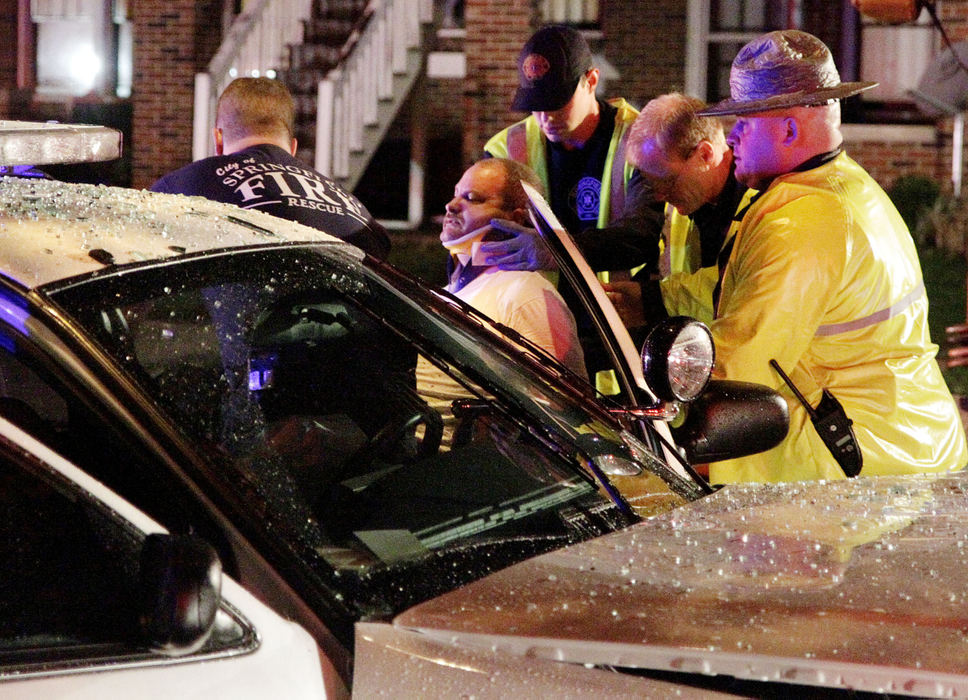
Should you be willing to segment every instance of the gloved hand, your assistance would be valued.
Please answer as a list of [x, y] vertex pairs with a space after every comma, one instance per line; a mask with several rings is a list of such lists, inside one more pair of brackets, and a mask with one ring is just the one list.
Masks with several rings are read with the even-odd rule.
[[485, 264], [496, 265], [503, 270], [557, 270], [557, 265], [549, 249], [536, 230], [505, 219], [491, 219], [492, 229], [512, 235], [504, 240], [483, 242], [480, 246], [479, 253]]

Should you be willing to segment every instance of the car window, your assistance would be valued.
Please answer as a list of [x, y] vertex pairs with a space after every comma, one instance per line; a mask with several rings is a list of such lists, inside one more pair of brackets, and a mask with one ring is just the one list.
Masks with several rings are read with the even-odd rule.
[[217, 549], [225, 569], [232, 575], [237, 575], [233, 553], [221, 529], [187, 491], [187, 487], [159, 463], [159, 456], [152, 453], [124, 428], [117, 415], [91, 397], [68, 371], [56, 364], [35, 336], [24, 328], [17, 328], [0, 322], [0, 415], [129, 499], [152, 517], [174, 532], [193, 532], [203, 537]]
[[[280, 539], [355, 611], [350, 615], [385, 615], [525, 557], [615, 528], [626, 521], [589, 473], [580, 468], [575, 446], [586, 439], [628, 453], [630, 436], [550, 385], [537, 370], [509, 357], [505, 348], [471, 329], [460, 310], [429, 298], [416, 300], [309, 246], [288, 246], [107, 274], [50, 291], [56, 302], [90, 331], [216, 466], [211, 478], [245, 504], [243, 514]], [[666, 509], [683, 503], [693, 494], [680, 492], [660, 461], [643, 447], [636, 455], [653, 479], [650, 489]], [[406, 569], [419, 570], [422, 575], [405, 577]]]
[[[90, 665], [115, 664], [124, 660], [147, 661], [155, 657], [147, 650], [139, 632], [140, 554], [144, 535], [67, 479], [8, 444], [5, 439], [0, 440], [0, 527], [5, 535], [0, 541], [0, 649], [0, 677], [10, 673], [20, 678], [33, 671], [49, 672], [61, 666], [77, 669]], [[254, 633], [239, 616], [225, 608], [218, 616], [216, 631], [199, 654], [207, 655], [222, 650], [251, 648]]]

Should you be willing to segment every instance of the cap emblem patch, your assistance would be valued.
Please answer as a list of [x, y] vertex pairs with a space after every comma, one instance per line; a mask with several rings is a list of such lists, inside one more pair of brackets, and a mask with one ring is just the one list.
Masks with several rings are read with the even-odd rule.
[[529, 81], [534, 81], [540, 79], [547, 73], [550, 68], [549, 62], [542, 54], [532, 53], [527, 56], [524, 61], [521, 68], [523, 76]]

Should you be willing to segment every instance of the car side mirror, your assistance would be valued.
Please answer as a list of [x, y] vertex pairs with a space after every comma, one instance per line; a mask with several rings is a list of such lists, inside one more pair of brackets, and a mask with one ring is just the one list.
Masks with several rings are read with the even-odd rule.
[[152, 534], [147, 536], [142, 547], [140, 565], [141, 605], [139, 610], [141, 631], [147, 644], [154, 652], [169, 656], [180, 656], [195, 652], [206, 642], [212, 631], [220, 604], [221, 564], [216, 552], [207, 542], [193, 535]]
[[789, 426], [788, 404], [776, 391], [760, 384], [727, 380], [710, 380], [702, 394], [684, 407], [686, 413], [684, 421], [672, 430], [676, 443], [685, 450], [688, 461], [694, 464], [732, 459], [762, 452], [779, 444], [787, 434]]

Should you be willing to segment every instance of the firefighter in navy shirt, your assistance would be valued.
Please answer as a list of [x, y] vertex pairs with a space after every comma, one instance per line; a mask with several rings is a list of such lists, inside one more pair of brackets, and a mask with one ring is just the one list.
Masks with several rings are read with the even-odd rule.
[[357, 198], [330, 179], [305, 165], [295, 157], [297, 142], [293, 136], [294, 106], [292, 96], [281, 82], [266, 78], [239, 78], [231, 82], [219, 98], [214, 133], [216, 155], [192, 163], [159, 179], [149, 189], [158, 192], [202, 196], [209, 199], [255, 209], [316, 228], [349, 242], [377, 257], [385, 257], [391, 247], [387, 233]]

